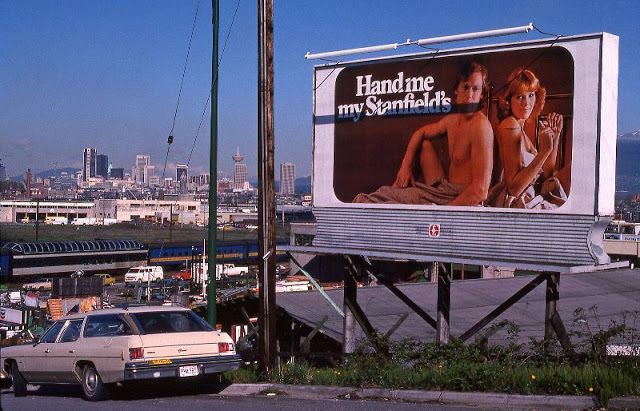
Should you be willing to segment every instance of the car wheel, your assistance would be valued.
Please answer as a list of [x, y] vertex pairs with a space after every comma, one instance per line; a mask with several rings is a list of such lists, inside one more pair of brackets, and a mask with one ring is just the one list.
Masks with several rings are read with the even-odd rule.
[[14, 394], [17, 397], [22, 397], [27, 395], [27, 385], [26, 381], [20, 372], [17, 363], [13, 361], [11, 370], [12, 382]]
[[108, 395], [108, 391], [106, 387], [94, 366], [88, 365], [84, 367], [82, 379], [82, 386], [84, 394], [86, 399], [90, 401], [96, 401], [100, 400], [104, 398]]

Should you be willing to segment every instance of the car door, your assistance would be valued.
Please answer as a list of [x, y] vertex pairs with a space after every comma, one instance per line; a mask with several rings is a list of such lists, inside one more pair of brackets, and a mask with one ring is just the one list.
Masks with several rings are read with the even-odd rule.
[[32, 382], [55, 382], [52, 376], [48, 370], [48, 356], [58, 337], [60, 332], [65, 325], [65, 321], [57, 321], [45, 332], [38, 342], [33, 345], [29, 350], [25, 350], [24, 356], [17, 359], [19, 369], [27, 381]]
[[47, 358], [48, 367], [53, 379], [57, 382], [66, 383], [72, 383], [79, 382], [74, 371], [79, 339], [83, 321], [84, 319], [77, 319], [69, 320], [62, 330], [60, 335], [55, 344], [52, 344], [47, 354]]

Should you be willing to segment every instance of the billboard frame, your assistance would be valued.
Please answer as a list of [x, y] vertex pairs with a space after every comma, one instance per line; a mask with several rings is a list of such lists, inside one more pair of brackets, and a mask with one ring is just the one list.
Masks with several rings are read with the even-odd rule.
[[[557, 272], [570, 272], [596, 267], [611, 267], [609, 258], [602, 248], [602, 234], [613, 214], [616, 133], [618, 54], [618, 37], [607, 32], [569, 37], [490, 45], [320, 65], [314, 68], [313, 196], [314, 200], [313, 211], [318, 223], [318, 233], [311, 247], [288, 247], [290, 251], [304, 253], [358, 255], [381, 259], [397, 259], [428, 262], [454, 262], [485, 265], [497, 265]], [[582, 102], [587, 86], [591, 86], [590, 92], [596, 96], [589, 109], [598, 115], [593, 119], [590, 145], [596, 166], [589, 184], [575, 183], [575, 192], [588, 192], [578, 199], [591, 198], [587, 205], [556, 210], [538, 211], [515, 209], [396, 204], [390, 205], [347, 204], [338, 200], [333, 192], [334, 176], [333, 164], [326, 159], [335, 155], [333, 143], [323, 145], [322, 141], [335, 138], [335, 100], [323, 101], [326, 96], [319, 95], [318, 88], [333, 85], [343, 68], [367, 64], [380, 64], [426, 58], [444, 58], [454, 56], [469, 56], [486, 53], [539, 48], [543, 47], [563, 47], [573, 53], [576, 48], [589, 47], [590, 58], [597, 54], [598, 63], [591, 62], [588, 75], [576, 67], [576, 82], [588, 80], [588, 85], [578, 87], [574, 100], [576, 117], [584, 116]], [[576, 160], [577, 166], [572, 165], [572, 173], [582, 171], [588, 167]], [[439, 237], [429, 235], [433, 227], [439, 228]], [[541, 244], [547, 242], [546, 246], [528, 249], [532, 243]]]

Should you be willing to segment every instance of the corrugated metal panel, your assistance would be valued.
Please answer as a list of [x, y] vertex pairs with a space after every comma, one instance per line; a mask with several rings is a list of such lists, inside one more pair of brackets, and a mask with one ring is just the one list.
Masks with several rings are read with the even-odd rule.
[[[411, 210], [333, 208], [315, 208], [314, 212], [318, 225], [313, 246], [328, 247], [390, 253], [453, 257], [460, 259], [503, 262], [536, 262], [549, 265], [570, 266], [608, 264], [608, 258], [602, 250], [602, 233], [607, 220], [600, 221], [592, 216], [568, 215], [557, 215], [542, 213], [487, 213]], [[439, 224], [440, 233], [438, 238], [429, 237], [428, 231], [431, 224]]]

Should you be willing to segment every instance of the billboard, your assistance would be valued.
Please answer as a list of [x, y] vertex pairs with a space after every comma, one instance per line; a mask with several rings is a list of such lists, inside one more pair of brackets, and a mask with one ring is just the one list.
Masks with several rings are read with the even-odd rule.
[[[596, 231], [603, 229], [614, 210], [617, 103], [617, 36], [604, 33], [558, 39], [495, 45], [317, 66], [314, 75], [314, 155], [313, 174], [314, 212], [319, 224], [316, 244], [392, 255], [399, 252], [412, 256], [482, 262], [505, 262], [528, 266], [536, 265], [539, 256], [562, 266], [601, 264], [608, 261], [598, 242]], [[546, 225], [546, 229], [583, 228], [560, 234], [557, 241], [546, 239], [544, 250], [560, 249], [565, 255], [555, 260], [546, 254], [527, 253], [523, 248], [498, 241], [500, 256], [493, 260], [485, 245], [486, 238], [508, 239], [516, 234], [535, 238]], [[587, 244], [573, 259], [566, 251], [581, 241]], [[460, 237], [465, 227], [475, 227], [476, 235]], [[393, 239], [387, 244], [380, 239], [380, 232]]]

